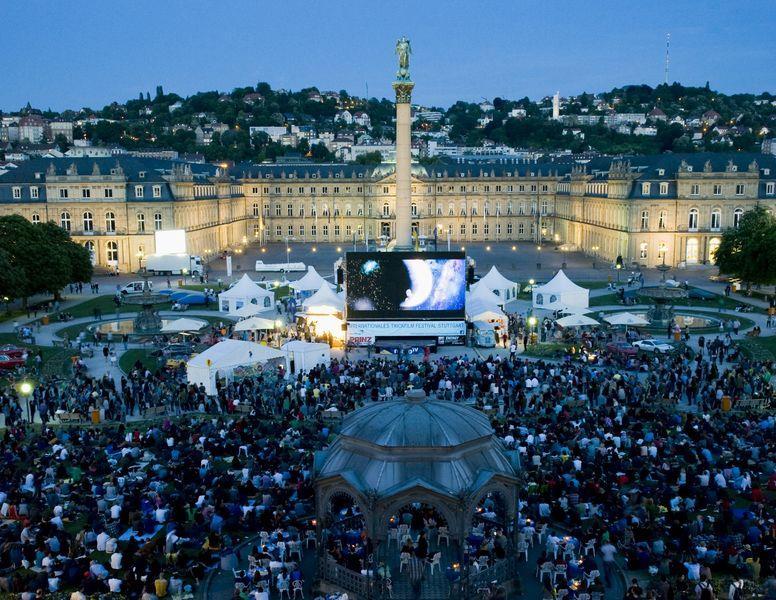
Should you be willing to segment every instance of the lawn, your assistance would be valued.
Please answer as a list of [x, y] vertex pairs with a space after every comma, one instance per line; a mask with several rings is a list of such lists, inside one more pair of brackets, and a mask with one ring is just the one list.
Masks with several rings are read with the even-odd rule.
[[119, 360], [119, 366], [123, 372], [128, 373], [138, 360], [148, 369], [153, 372], [160, 367], [161, 363], [157, 358], [151, 355], [151, 351], [144, 349], [130, 349], [123, 353]]
[[30, 360], [28, 360], [28, 370], [34, 369], [34, 363], [31, 357], [39, 351], [42, 353], [41, 374], [45, 376], [62, 377], [70, 377], [72, 373], [70, 357], [75, 353], [70, 349], [49, 347], [23, 343], [19, 341], [15, 334], [7, 333], [0, 333], [0, 345], [5, 344], [9, 344], [30, 349]]
[[748, 338], [738, 341], [738, 344], [747, 355], [756, 360], [776, 360], [776, 336], [766, 336], [768, 337]]

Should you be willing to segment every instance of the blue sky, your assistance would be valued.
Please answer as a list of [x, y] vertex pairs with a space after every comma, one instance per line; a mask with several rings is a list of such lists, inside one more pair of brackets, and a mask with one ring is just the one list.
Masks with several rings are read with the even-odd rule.
[[693, 85], [710, 84], [723, 92], [776, 92], [776, 11], [772, 0], [742, 0], [556, 1], [363, 0], [359, 1], [294, 0], [277, 1], [251, 0], [0, 0], [3, 51], [0, 69], [0, 110], [16, 110], [28, 102], [40, 108], [100, 107], [113, 100], [132, 98], [159, 85], [182, 95], [213, 89], [226, 90], [267, 80], [272, 86], [296, 89], [313, 85], [323, 89], [345, 89], [355, 94], [390, 97], [390, 83], [395, 70], [394, 43], [402, 34], [410, 37], [413, 46], [412, 75], [416, 83], [414, 98], [419, 103], [446, 106], [458, 99], [540, 97], [560, 90], [562, 94], [607, 90], [618, 84], [662, 82], [666, 31], [671, 33], [671, 80]]

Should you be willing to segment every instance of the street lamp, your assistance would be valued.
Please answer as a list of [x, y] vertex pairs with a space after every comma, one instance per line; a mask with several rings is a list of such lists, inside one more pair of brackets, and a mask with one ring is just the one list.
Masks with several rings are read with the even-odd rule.
[[537, 270], [541, 270], [541, 260], [540, 255], [541, 249], [541, 245], [537, 245], [536, 250], [537, 248], [537, 255], [536, 266]]
[[529, 341], [531, 341], [532, 335], [533, 337], [534, 329], [537, 325], [537, 321], [536, 317], [532, 316], [528, 318], [528, 323], [530, 328], [529, 331]]
[[33, 385], [28, 381], [24, 381], [20, 383], [18, 389], [19, 393], [26, 399], [28, 418], [28, 422], [32, 423], [32, 408], [30, 402], [30, 397], [33, 391]]
[[623, 266], [623, 259], [621, 255], [618, 255], [615, 262], [615, 268], [617, 272], [617, 281], [619, 285], [620, 279], [620, 271], [622, 270]]
[[138, 260], [138, 272], [139, 272], [143, 271], [142, 262], [144, 258], [144, 252], [141, 248], [136, 254], [136, 256]]
[[287, 261], [287, 271], [290, 270], [290, 252], [291, 250], [289, 245], [289, 241], [294, 239], [294, 237], [292, 236], [285, 236], [286, 249]]
[[597, 254], [599, 249], [599, 246], [595, 245], [591, 248], [594, 254], [593, 264], [593, 268], [596, 269]]

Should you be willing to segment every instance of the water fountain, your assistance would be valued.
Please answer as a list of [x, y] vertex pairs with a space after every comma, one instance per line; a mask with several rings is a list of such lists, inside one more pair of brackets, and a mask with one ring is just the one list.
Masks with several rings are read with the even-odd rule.
[[129, 294], [124, 298], [123, 303], [130, 305], [140, 305], [141, 309], [133, 321], [134, 333], [155, 333], [159, 332], [162, 326], [162, 320], [157, 312], [154, 308], [155, 305], [169, 302], [169, 297], [165, 295], [152, 293], [149, 283], [150, 276], [144, 267], [139, 274], [144, 281], [142, 294]]
[[661, 281], [659, 285], [643, 287], [638, 291], [638, 295], [652, 300], [653, 306], [646, 312], [646, 317], [652, 325], [657, 325], [666, 326], [675, 319], [674, 302], [679, 299], [687, 298], [688, 294], [686, 289], [678, 287], [668, 287], [665, 277], [666, 273], [671, 267], [665, 264], [665, 257], [663, 257], [663, 263], [656, 268], [661, 272]]

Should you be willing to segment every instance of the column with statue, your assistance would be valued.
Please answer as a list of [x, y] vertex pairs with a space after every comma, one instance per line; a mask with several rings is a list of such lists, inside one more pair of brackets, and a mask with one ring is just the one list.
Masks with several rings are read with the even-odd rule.
[[400, 250], [407, 250], [413, 248], [411, 226], [411, 96], [414, 85], [410, 78], [409, 67], [409, 59], [412, 52], [410, 42], [406, 37], [402, 37], [396, 43], [396, 54], [398, 58], [398, 69], [395, 80], [392, 84], [396, 94], [396, 165], [395, 170], [396, 182], [395, 217], [396, 235], [396, 248]]

